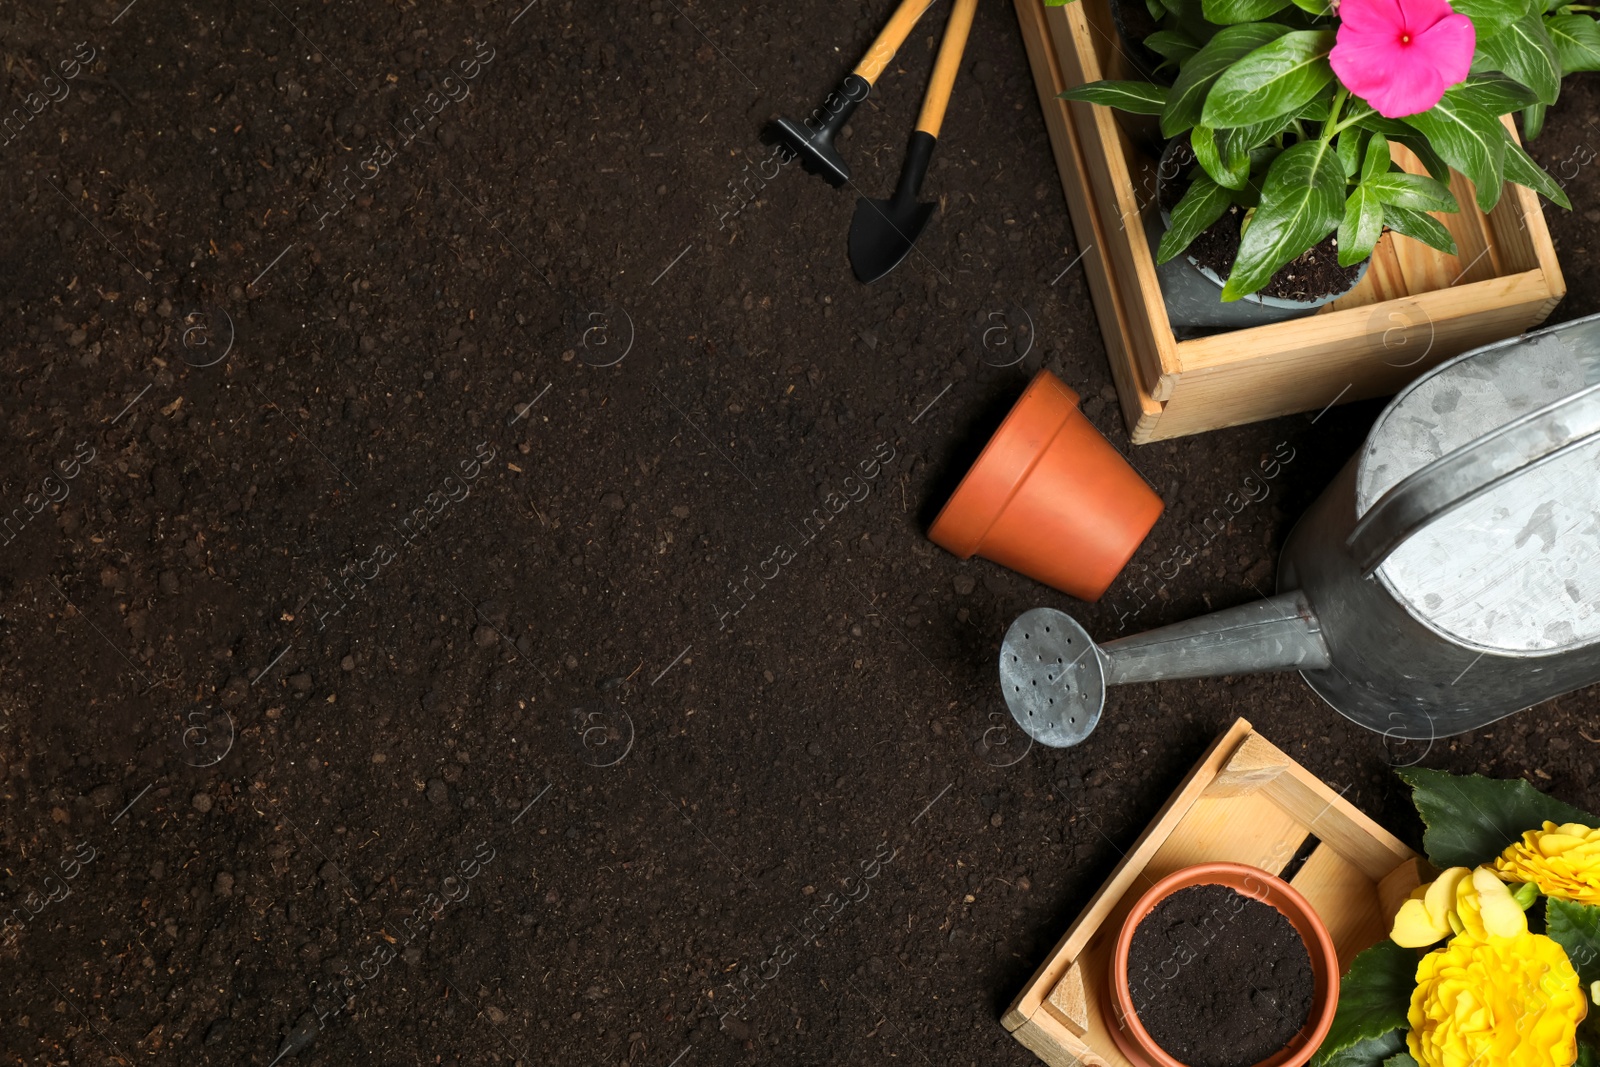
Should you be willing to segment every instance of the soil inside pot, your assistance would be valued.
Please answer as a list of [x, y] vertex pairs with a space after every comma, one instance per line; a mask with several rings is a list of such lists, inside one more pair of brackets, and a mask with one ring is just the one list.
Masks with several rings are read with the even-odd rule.
[[[1279, 270], [1256, 294], [1290, 300], [1307, 301], [1342, 292], [1353, 286], [1361, 265], [1339, 266], [1335, 234], [1330, 235]], [[1215, 223], [1197, 236], [1187, 249], [1187, 254], [1225, 280], [1230, 273], [1241, 242], [1240, 228], [1246, 210], [1234, 205]], [[1170, 213], [1187, 189], [1187, 181], [1180, 180], [1161, 183], [1161, 208]], [[1195, 162], [1186, 142], [1169, 163], [1176, 163], [1185, 174]]]
[[1139, 1020], [1161, 1048], [1189, 1067], [1249, 1067], [1280, 1051], [1307, 1023], [1316, 987], [1307, 947], [1297, 931], [1278, 910], [1222, 885], [1202, 885], [1179, 890], [1158, 904], [1135, 930], [1129, 950], [1129, 988]]

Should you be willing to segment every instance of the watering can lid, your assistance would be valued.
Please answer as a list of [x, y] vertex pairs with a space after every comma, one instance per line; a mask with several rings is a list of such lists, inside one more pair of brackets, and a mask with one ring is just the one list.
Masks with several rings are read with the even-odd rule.
[[[1600, 460], [1600, 436], [1533, 467], [1521, 471], [1480, 496], [1432, 520], [1389, 555], [1376, 575], [1418, 620], [1466, 644], [1499, 653], [1546, 654], [1600, 642], [1600, 480], [1594, 475]], [[1356, 480], [1356, 512], [1358, 517], [1404, 478], [1486, 434], [1600, 380], [1600, 316], [1593, 316], [1472, 351], [1436, 367], [1397, 396], [1381, 414], [1362, 449]]]

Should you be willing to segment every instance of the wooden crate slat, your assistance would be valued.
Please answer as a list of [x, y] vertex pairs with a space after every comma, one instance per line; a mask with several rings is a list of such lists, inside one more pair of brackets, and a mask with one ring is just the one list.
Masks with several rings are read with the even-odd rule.
[[1324, 842], [1314, 851], [1290, 883], [1303, 894], [1327, 927], [1337, 949], [1341, 971], [1346, 970], [1355, 955], [1387, 935], [1389, 928], [1374, 881], [1332, 846]]
[[[1132, 327], [1120, 294], [1113, 284], [1102, 251], [1105, 244], [1095, 212], [1076, 181], [1062, 182], [1093, 302], [1097, 308], [1100, 327], [1116, 387], [1129, 426], [1159, 416], [1162, 406], [1148, 395], [1138, 377], [1137, 362], [1126, 346]], [[1044, 9], [1034, 5], [1018, 8], [1026, 28], [1032, 18], [1034, 32], [1024, 32], [1024, 42], [1041, 99], [1048, 101], [1043, 110], [1059, 172], [1063, 175], [1081, 173], [1082, 146], [1064, 102], [1053, 98], [1061, 81], [1057, 61], [1043, 26]]]
[[[1153, 258], [1143, 232], [1144, 182], [1133, 174], [1139, 157], [1125, 154], [1121, 131], [1110, 109], [1084, 103], [1056, 101], [1065, 106], [1077, 130], [1085, 133], [1081, 175], [1087, 179], [1086, 199], [1096, 210], [1109, 277], [1122, 292], [1125, 305], [1136, 312], [1129, 321], [1131, 332], [1125, 349], [1134, 357], [1143, 384], [1156, 400], [1164, 399], [1170, 374], [1175, 370], [1175, 344], [1163, 302], [1150, 296], [1160, 292]], [[1067, 43], [1093, 35], [1082, 4], [1077, 2], [1047, 10], [1047, 25], [1055, 25], [1056, 54], [1066, 85], [1097, 79], [1099, 68], [1090, 48], [1069, 47]], [[1153, 198], [1153, 170], [1149, 197]]]

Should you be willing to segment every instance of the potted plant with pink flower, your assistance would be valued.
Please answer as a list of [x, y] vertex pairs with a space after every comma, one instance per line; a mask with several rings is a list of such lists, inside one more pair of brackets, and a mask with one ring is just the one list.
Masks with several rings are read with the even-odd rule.
[[[1527, 134], [1536, 133], [1567, 72], [1600, 69], [1600, 28], [1584, 6], [1541, 0], [1289, 0], [1146, 0], [1160, 25], [1143, 42], [1166, 67], [1148, 80], [1100, 80], [1068, 89], [1063, 96], [1157, 118], [1168, 145], [1160, 175], [1163, 230], [1152, 238], [1174, 324], [1240, 324], [1306, 314], [1350, 289], [1386, 228], [1454, 255], [1456, 242], [1433, 214], [1460, 210], [1448, 183], [1451, 168], [1473, 181], [1478, 208], [1491, 211], [1509, 180], [1570, 208], [1561, 187], [1528, 156], [1502, 118], [1520, 113]], [[1198, 310], [1173, 309], [1185, 284], [1173, 271], [1209, 278], [1214, 285]], [[1408, 173], [1391, 152], [1391, 144], [1404, 146], [1428, 173]], [[1259, 306], [1243, 321], [1226, 306], [1241, 299]]]
[[1440, 876], [1412, 893], [1393, 917], [1390, 936], [1356, 956], [1340, 986], [1340, 1005], [1312, 1067], [1568, 1067], [1600, 1063], [1600, 1035], [1589, 1007], [1600, 991], [1600, 819], [1538, 792], [1522, 779], [1505, 781], [1412, 768], [1401, 772], [1425, 824], [1424, 849]]

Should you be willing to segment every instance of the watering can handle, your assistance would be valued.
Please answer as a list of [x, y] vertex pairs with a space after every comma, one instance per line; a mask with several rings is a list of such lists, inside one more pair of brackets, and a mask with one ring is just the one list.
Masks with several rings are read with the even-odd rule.
[[1595, 384], [1517, 419], [1426, 465], [1391, 488], [1360, 517], [1345, 544], [1365, 577], [1371, 577], [1390, 554], [1416, 532], [1438, 518], [1527, 470], [1588, 442], [1600, 432], [1600, 384]]

